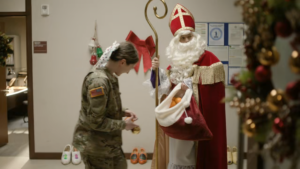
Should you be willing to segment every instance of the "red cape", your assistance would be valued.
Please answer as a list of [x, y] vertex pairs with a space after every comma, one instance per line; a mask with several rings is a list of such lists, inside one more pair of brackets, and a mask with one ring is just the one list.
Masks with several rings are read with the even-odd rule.
[[[220, 102], [225, 96], [225, 87], [223, 81], [215, 80], [216, 72], [212, 73], [214, 74], [210, 74], [210, 77], [205, 77], [205, 79], [210, 79], [215, 82], [203, 85], [202, 82], [203, 77], [199, 77], [198, 93], [199, 95], [199, 107], [205, 119], [207, 124], [213, 135], [213, 139], [208, 141], [199, 141], [198, 143], [197, 169], [227, 169], [227, 146], [226, 129], [226, 125], [225, 104]], [[221, 61], [212, 53], [208, 51], [205, 51], [197, 62], [194, 63], [195, 65], [200, 66], [210, 66]], [[202, 74], [202, 76], [206, 76], [209, 74]], [[168, 70], [171, 69], [169, 65]]]

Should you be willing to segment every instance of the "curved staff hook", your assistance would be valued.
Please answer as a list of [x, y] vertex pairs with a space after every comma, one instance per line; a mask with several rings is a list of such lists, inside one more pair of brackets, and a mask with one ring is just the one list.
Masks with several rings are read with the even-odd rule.
[[[153, 0], [149, 0], [147, 4], [146, 3], [145, 12], [145, 17], [148, 23], [153, 31], [155, 35], [156, 47], [156, 56], [159, 60], [158, 53], [158, 38], [157, 33], [153, 26], [150, 22], [148, 18], [147, 11], [149, 5], [152, 1]], [[156, 148], [155, 157], [155, 168], [158, 169], [158, 126], [159, 128], [158, 123], [156, 119], [156, 133], [155, 150]], [[168, 8], [166, 3], [165, 0], [159, 0], [164, 4], [165, 10], [165, 14], [163, 16], [159, 16], [157, 13], [157, 8], [156, 6], [154, 7], [153, 8], [155, 15], [158, 19], [162, 19], [165, 18], [168, 12]], [[158, 98], [158, 68], [155, 69], [156, 77], [155, 86], [156, 92], [155, 90], [156, 96], [156, 105], [157, 107], [159, 103]]]

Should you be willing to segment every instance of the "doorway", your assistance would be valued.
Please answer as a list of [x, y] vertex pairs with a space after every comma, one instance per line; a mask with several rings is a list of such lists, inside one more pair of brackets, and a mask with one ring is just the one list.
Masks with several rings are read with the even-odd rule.
[[28, 101], [27, 94], [28, 89], [27, 86], [27, 71], [26, 40], [26, 16], [9, 16], [7, 17], [0, 17], [0, 24], [1, 25], [0, 31], [5, 34], [7, 38], [11, 39], [10, 45], [13, 51], [13, 52], [10, 56], [6, 61], [5, 70], [5, 77], [2, 77], [1, 81], [5, 79], [5, 86], [6, 104], [3, 102], [0, 103], [2, 108], [6, 106], [7, 118], [1, 120], [8, 120], [3, 123], [7, 123], [7, 142], [5, 146], [0, 147], [0, 156], [16, 156], [29, 157], [28, 127], [27, 106]]
[[[17, 34], [11, 31], [18, 28], [18, 25], [10, 29], [10, 23], [6, 22], [17, 22], [15, 23], [23, 22], [25, 30], [23, 29], [25, 35], [25, 39], [19, 36], [15, 37], [16, 39], [20, 38], [20, 50], [22, 58], [18, 58], [17, 65], [13, 64], [11, 65], [10, 72], [16, 80], [12, 86], [16, 86], [13, 91], [21, 91], [24, 95], [19, 98], [19, 96], [15, 98], [6, 96], [7, 93], [4, 94], [3, 90], [7, 90], [7, 85], [6, 81], [8, 73], [7, 67], [0, 67], [0, 88], [1, 92], [0, 101], [0, 119], [2, 120], [0, 124], [0, 146], [5, 149], [10, 149], [12, 146], [12, 150], [5, 151], [2, 151], [2, 154], [12, 156], [17, 155], [27, 156], [31, 159], [35, 158], [34, 141], [33, 100], [32, 69], [32, 33], [31, 10], [31, 0], [25, 0], [25, 12], [0, 12], [0, 28], [3, 28], [3, 22], [6, 34]], [[27, 91], [23, 91], [24, 88], [19, 88], [27, 86]], [[22, 41], [25, 42], [25, 46], [22, 46]], [[10, 143], [10, 139], [16, 140]], [[17, 152], [13, 150], [17, 148]], [[10, 76], [7, 80], [10, 81]], [[0, 151], [0, 155], [1, 157], [1, 149]]]

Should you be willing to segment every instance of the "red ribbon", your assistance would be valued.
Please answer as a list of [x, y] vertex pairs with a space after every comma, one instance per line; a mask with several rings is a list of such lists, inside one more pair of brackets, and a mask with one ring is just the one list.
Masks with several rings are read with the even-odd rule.
[[138, 52], [139, 56], [139, 61], [134, 68], [136, 72], [138, 72], [140, 64], [141, 57], [144, 56], [143, 59], [144, 69], [144, 73], [146, 72], [152, 67], [151, 58], [155, 52], [155, 44], [151, 35], [145, 40], [140, 40], [139, 37], [133, 32], [131, 30], [126, 39], [126, 41], [132, 42], [135, 46]]

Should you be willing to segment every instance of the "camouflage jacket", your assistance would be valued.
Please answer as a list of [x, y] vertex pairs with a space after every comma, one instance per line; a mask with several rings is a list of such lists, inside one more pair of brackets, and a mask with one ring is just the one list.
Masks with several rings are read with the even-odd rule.
[[82, 86], [82, 95], [81, 108], [78, 122], [75, 128], [73, 139], [73, 144], [80, 152], [91, 155], [100, 156], [109, 156], [107, 155], [113, 156], [119, 154], [120, 148], [122, 144], [122, 131], [125, 127], [125, 122], [121, 120], [125, 113], [125, 109], [122, 109], [122, 107], [119, 89], [118, 79], [105, 68], [101, 68], [91, 72], [86, 76]]

